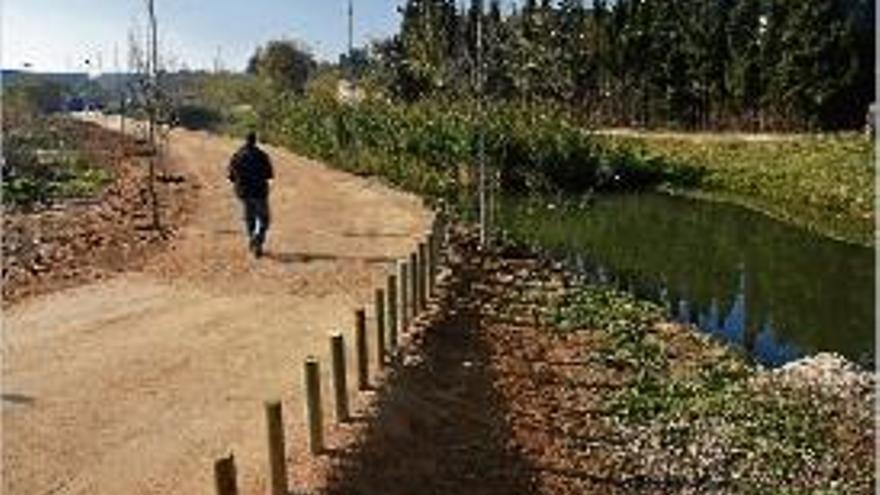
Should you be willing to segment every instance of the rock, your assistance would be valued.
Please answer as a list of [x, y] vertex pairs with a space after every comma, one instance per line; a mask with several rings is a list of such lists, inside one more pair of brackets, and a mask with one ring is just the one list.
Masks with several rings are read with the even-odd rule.
[[783, 384], [799, 388], [807, 388], [837, 397], [842, 397], [874, 389], [874, 374], [861, 368], [838, 354], [824, 352], [791, 362], [779, 368], [762, 373], [769, 376], [771, 380], [780, 380]]

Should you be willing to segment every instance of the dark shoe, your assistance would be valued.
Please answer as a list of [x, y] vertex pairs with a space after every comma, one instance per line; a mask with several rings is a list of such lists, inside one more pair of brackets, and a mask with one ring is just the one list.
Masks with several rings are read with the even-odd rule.
[[256, 243], [253, 248], [253, 252], [256, 258], [261, 258], [263, 255], [263, 248], [261, 244]]

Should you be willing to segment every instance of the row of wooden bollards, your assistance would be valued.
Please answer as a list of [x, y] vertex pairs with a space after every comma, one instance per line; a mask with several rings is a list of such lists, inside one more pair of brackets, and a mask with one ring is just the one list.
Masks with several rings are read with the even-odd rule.
[[[397, 262], [396, 273], [387, 275], [385, 287], [375, 289], [374, 297], [375, 336], [379, 369], [393, 362], [396, 356], [400, 337], [426, 310], [429, 302], [436, 294], [436, 284], [439, 271], [445, 227], [441, 217], [435, 216], [431, 230], [408, 258]], [[281, 401], [269, 401], [265, 403], [271, 495], [288, 495], [288, 489]], [[324, 421], [322, 408], [319, 360], [311, 355], [304, 361], [304, 378], [306, 414], [308, 429], [308, 449], [314, 455], [324, 451]], [[342, 423], [351, 420], [348, 394], [344, 336], [337, 332], [330, 336], [332, 383], [336, 421]], [[358, 391], [370, 389], [367, 324], [366, 311], [362, 308], [355, 311], [355, 367]], [[217, 495], [238, 495], [236, 465], [232, 454], [216, 461], [214, 468]]]

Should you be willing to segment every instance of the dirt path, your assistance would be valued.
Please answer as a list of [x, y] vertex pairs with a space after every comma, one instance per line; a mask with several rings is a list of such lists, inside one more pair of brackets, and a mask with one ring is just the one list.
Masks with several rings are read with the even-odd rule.
[[270, 147], [277, 175], [272, 194], [273, 223], [264, 260], [249, 258], [241, 230], [239, 208], [224, 177], [225, 162], [237, 143], [202, 133], [175, 130], [171, 142], [171, 167], [183, 169], [200, 183], [200, 197], [193, 217], [168, 252], [158, 256], [143, 271], [25, 301], [8, 309], [3, 319], [2, 492], [12, 494], [212, 494], [212, 460], [234, 450], [243, 494], [264, 491], [266, 466], [263, 400], [282, 397], [290, 438], [302, 438], [301, 363], [306, 354], [326, 355], [328, 332], [352, 329], [352, 310], [371, 301], [373, 288], [382, 283], [393, 259], [405, 255], [431, 220], [417, 198], [390, 190], [377, 182], [354, 177]]

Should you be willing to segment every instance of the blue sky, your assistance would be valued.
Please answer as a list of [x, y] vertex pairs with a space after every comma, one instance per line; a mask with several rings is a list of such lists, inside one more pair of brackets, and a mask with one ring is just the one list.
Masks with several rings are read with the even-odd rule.
[[[347, 46], [346, 16], [348, 0], [155, 0], [160, 23], [161, 51], [172, 55], [190, 68], [211, 68], [219, 48], [224, 67], [241, 71], [256, 46], [270, 39], [286, 37], [305, 41], [320, 59], [334, 60]], [[127, 60], [128, 36], [133, 26], [139, 25], [142, 34], [145, 28], [144, 0], [0, 0], [2, 4], [2, 68], [21, 69], [28, 62], [37, 71], [86, 71], [86, 58], [96, 67], [99, 55], [105, 72], [114, 67], [114, 44], [118, 50], [119, 64], [124, 68]], [[395, 33], [400, 19], [396, 8], [404, 0], [354, 0], [355, 18], [355, 45], [364, 44], [370, 39]]]

